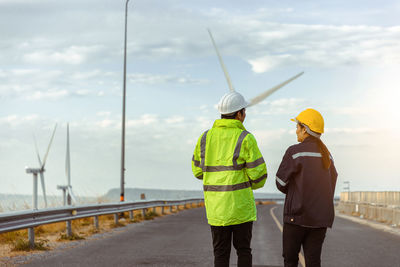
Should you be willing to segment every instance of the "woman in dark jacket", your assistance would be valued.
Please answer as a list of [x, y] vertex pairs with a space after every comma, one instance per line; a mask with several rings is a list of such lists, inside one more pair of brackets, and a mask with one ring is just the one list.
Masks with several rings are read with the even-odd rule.
[[325, 238], [327, 227], [331, 227], [334, 219], [334, 206], [333, 201], [337, 175], [332, 156], [320, 137], [324, 130], [324, 122], [323, 118], [319, 112], [313, 109], [306, 109], [299, 114], [293, 121], [297, 122], [297, 127], [296, 131], [297, 139], [300, 143], [289, 147], [284, 156], [276, 175], [276, 184], [278, 189], [286, 195], [284, 209], [283, 246], [283, 254], [285, 266], [298, 266], [298, 254], [303, 245], [306, 267], [321, 266], [321, 255], [322, 245]]

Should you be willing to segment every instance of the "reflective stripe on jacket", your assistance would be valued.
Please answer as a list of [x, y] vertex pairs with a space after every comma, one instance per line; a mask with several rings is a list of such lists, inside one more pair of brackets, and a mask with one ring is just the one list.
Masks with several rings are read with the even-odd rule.
[[284, 155], [276, 176], [276, 184], [278, 189], [282, 192], [286, 194], [284, 210], [284, 222], [303, 226], [314, 227], [332, 227], [334, 216], [334, 205], [333, 201], [336, 182], [338, 175], [336, 171], [332, 157], [331, 158], [331, 164], [329, 169], [323, 168], [322, 157], [317, 142], [314, 137], [307, 137], [303, 142], [289, 147]]
[[252, 189], [257, 189], [264, 186], [267, 176], [266, 165], [253, 135], [247, 131], [239, 120], [227, 119], [216, 120], [212, 128], [201, 135], [197, 143], [192, 160], [192, 170], [195, 177], [203, 180], [203, 184], [204, 194], [208, 223], [214, 226], [222, 226], [233, 225], [256, 220], [256, 208]]

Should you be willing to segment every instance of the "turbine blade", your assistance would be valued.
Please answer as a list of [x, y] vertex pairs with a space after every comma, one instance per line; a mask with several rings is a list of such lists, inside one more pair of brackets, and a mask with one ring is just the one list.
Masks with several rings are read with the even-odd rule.
[[234, 87], [233, 86], [229, 75], [223, 61], [218, 49], [214, 40], [211, 32], [210, 29], [207, 29], [209, 33], [211, 40], [216, 51], [217, 55], [219, 59], [220, 64], [223, 70], [229, 87], [230, 91], [235, 91]]
[[42, 186], [43, 195], [45, 203], [45, 207], [47, 208], [47, 199], [45, 185], [44, 176], [42, 170], [40, 173], [41, 184]]
[[68, 186], [68, 194], [70, 195], [73, 202], [74, 203], [76, 204], [77, 202], [76, 198], [72, 190], [72, 186]]
[[49, 143], [45, 156], [43, 162], [43, 166], [42, 164], [41, 168], [44, 169], [48, 154], [53, 140], [57, 126], [57, 125], [56, 123], [53, 131], [52, 136]]
[[304, 74], [304, 72], [301, 72], [293, 77], [279, 84], [264, 92], [250, 100], [250, 103], [248, 107], [255, 105], [262, 101], [276, 91], [287, 84]]
[[71, 181], [70, 158], [70, 153], [69, 136], [69, 124], [67, 124], [67, 142], [66, 155], [65, 172], [66, 172], [67, 184], [69, 186], [71, 186]]
[[39, 165], [41, 168], [42, 164], [39, 153], [38, 149], [37, 142], [35, 135], [33, 133], [33, 135], [35, 146], [36, 153], [38, 158]]

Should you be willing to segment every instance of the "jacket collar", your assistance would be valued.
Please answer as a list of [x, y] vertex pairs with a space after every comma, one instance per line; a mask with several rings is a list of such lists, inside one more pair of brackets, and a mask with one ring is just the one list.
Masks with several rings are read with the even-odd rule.
[[239, 128], [243, 130], [246, 130], [241, 121], [234, 119], [218, 119], [217, 121], [216, 119], [213, 125], [213, 128]]

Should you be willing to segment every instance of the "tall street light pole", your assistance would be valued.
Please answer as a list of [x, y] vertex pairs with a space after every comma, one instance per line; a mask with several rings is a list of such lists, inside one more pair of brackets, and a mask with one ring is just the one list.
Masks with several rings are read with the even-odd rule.
[[125, 31], [124, 52], [124, 62], [123, 83], [123, 88], [122, 121], [122, 135], [121, 156], [121, 184], [120, 201], [122, 202], [125, 200], [124, 195], [125, 173], [125, 120], [126, 98], [126, 67], [127, 35], [127, 24], [128, 8], [128, 4], [129, 0], [126, 1], [125, 14]]

